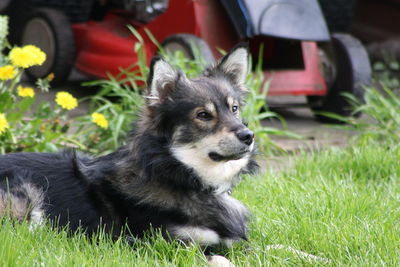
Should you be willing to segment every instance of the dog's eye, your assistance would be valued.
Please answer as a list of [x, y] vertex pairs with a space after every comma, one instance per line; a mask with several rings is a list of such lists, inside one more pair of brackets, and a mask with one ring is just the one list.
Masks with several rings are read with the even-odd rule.
[[212, 115], [208, 112], [204, 111], [201, 111], [197, 113], [197, 118], [203, 120], [210, 120], [212, 119]]
[[238, 111], [239, 107], [237, 105], [233, 105], [235, 106], [232, 106], [232, 112], [235, 113]]

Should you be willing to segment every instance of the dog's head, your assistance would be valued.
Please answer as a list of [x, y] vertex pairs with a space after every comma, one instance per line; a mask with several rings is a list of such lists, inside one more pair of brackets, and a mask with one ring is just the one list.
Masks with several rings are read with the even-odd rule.
[[161, 58], [153, 58], [148, 82], [149, 88], [149, 93], [147, 97], [147, 105], [149, 120], [154, 130], [168, 138], [171, 152], [176, 158], [187, 166], [194, 169], [204, 183], [215, 187], [222, 191], [229, 190], [239, 172], [246, 168], [254, 149], [254, 133], [247, 128], [240, 118], [240, 112], [246, 90], [244, 84], [248, 69], [248, 51], [246, 46], [241, 45], [236, 47], [213, 66], [206, 69], [200, 77], [193, 79], [189, 79], [180, 71], [173, 68]]

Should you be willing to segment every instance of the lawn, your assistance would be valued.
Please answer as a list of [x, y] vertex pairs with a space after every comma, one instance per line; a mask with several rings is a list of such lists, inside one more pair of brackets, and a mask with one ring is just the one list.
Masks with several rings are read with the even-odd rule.
[[[232, 249], [225, 251], [228, 258], [238, 266], [400, 266], [400, 260], [400, 146], [387, 146], [367, 143], [355, 145], [344, 149], [332, 148], [318, 152], [306, 153], [296, 156], [296, 163], [289, 169], [278, 172], [272, 169], [259, 176], [246, 177], [233, 194], [248, 206], [252, 212], [252, 223], [248, 242], [235, 245]], [[208, 265], [198, 246], [193, 245], [187, 247], [177, 242], [169, 243], [155, 234], [143, 241], [139, 241], [131, 247], [122, 239], [112, 243], [104, 234], [93, 240], [88, 240], [82, 233], [69, 238], [64, 231], [56, 232], [47, 227], [39, 228], [32, 232], [26, 225], [14, 224], [4, 220], [0, 232], [0, 265], [5, 266], [194, 266]], [[329, 260], [329, 262], [307, 258], [289, 248], [303, 251]]]

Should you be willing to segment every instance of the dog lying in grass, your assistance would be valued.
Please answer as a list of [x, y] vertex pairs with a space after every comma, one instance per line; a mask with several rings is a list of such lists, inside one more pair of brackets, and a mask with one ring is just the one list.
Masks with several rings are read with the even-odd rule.
[[[234, 242], [246, 239], [248, 212], [244, 206], [230, 195], [232, 188], [240, 179], [240, 174], [254, 172], [258, 167], [254, 159], [254, 134], [245, 126], [240, 118], [240, 110], [246, 90], [244, 84], [248, 67], [248, 52], [245, 46], [239, 45], [212, 67], [207, 68], [199, 78], [189, 79], [180, 71], [173, 68], [160, 57], [153, 58], [148, 79], [148, 93], [141, 118], [134, 126], [126, 145], [109, 155], [93, 158], [71, 151], [56, 154], [44, 153], [17, 153], [0, 156], [0, 216], [10, 215], [18, 220], [29, 220], [31, 225], [39, 225], [48, 220], [74, 231], [82, 228], [89, 236], [102, 228], [114, 236], [120, 236], [126, 226], [133, 238], [141, 238], [150, 227], [158, 229], [167, 237], [181, 240], [188, 243], [195, 242], [206, 248], [222, 244], [229, 246]], [[224, 257], [209, 257], [210, 264], [231, 264]]]

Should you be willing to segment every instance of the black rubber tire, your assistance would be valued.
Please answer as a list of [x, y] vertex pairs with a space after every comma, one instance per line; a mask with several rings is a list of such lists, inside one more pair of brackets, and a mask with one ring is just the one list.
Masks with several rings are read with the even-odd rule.
[[25, 19], [28, 15], [31, 8], [30, 1], [24, 0], [12, 0], [9, 5], [5, 14], [10, 17], [9, 18], [9, 30], [8, 41], [13, 45], [19, 45], [20, 38]]
[[330, 32], [348, 32], [351, 25], [351, 22], [353, 17], [356, 0], [319, 0], [320, 5]]
[[54, 0], [30, 0], [33, 6], [39, 8], [52, 8], [57, 9], [63, 12], [68, 18], [71, 23], [76, 23], [85, 22], [89, 20], [92, 9], [94, 5], [94, 0]]
[[346, 97], [342, 95], [345, 92], [353, 94], [359, 101], [364, 102], [364, 86], [371, 84], [371, 67], [367, 52], [361, 43], [355, 38], [347, 34], [333, 34], [331, 40], [330, 49], [331, 57], [336, 62], [333, 62], [336, 72], [335, 78], [329, 89], [326, 96], [307, 96], [308, 102], [312, 110], [317, 113], [315, 115], [318, 120], [330, 123], [337, 123], [340, 121], [320, 115], [318, 112], [328, 112], [335, 113], [342, 116], [358, 115], [360, 114], [353, 114], [354, 110], [354, 106], [350, 103]]
[[181, 50], [184, 54], [186, 56], [190, 59], [195, 59], [195, 48], [199, 52], [200, 56], [202, 56], [204, 60], [207, 65], [214, 64], [215, 60], [211, 50], [206, 42], [202, 39], [194, 35], [190, 34], [176, 34], [170, 36], [163, 41], [160, 45], [166, 50], [168, 50], [168, 46], [174, 46], [174, 50], [175, 49]]
[[11, 1], [12, 0], [0, 0], [0, 14], [5, 14], [10, 5]]
[[[25, 22], [20, 38], [21, 45], [31, 44], [40, 47], [46, 54], [46, 62], [41, 66], [36, 66], [29, 68], [26, 72], [31, 79], [34, 80], [45, 77], [49, 74], [54, 73], [55, 77], [52, 83], [55, 84], [59, 84], [67, 80], [71, 70], [75, 61], [75, 45], [74, 38], [69, 20], [61, 11], [50, 8], [40, 8], [32, 10]], [[34, 33], [28, 30], [33, 28], [37, 30]]]

